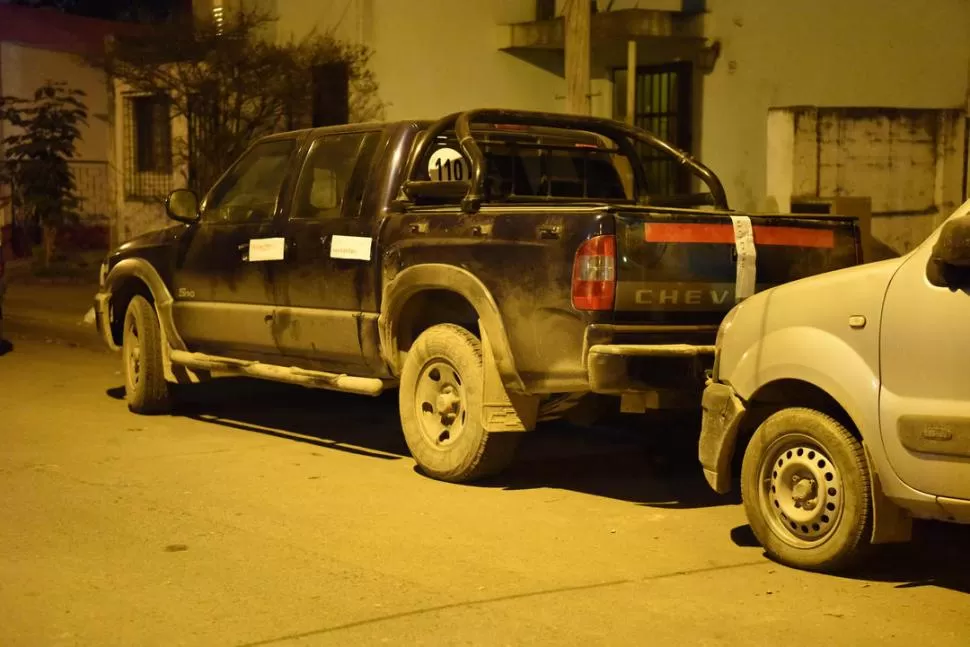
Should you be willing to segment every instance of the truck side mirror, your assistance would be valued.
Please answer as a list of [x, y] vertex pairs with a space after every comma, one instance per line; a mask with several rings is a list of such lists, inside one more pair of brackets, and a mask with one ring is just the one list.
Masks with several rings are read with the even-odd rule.
[[931, 252], [927, 267], [927, 278], [930, 283], [938, 287], [945, 287], [954, 290], [970, 287], [970, 214], [946, 222], [941, 229], [940, 234]]
[[194, 224], [199, 218], [199, 204], [197, 196], [193, 191], [186, 189], [177, 189], [169, 194], [165, 202], [165, 207], [167, 215], [172, 219], [176, 221], [188, 224]]

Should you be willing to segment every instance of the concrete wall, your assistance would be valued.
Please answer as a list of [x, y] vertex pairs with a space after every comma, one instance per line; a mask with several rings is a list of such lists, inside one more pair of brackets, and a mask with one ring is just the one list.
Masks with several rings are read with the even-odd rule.
[[899, 0], [787, 0], [783, 3], [760, 0], [711, 0], [706, 34], [721, 41], [721, 54], [713, 71], [703, 79], [701, 98], [703, 105], [697, 154], [723, 178], [732, 206], [748, 209], [766, 208], [766, 121], [769, 107], [801, 105], [826, 106], [883, 106], [917, 108], [958, 108], [966, 106], [970, 61], [970, 3], [965, 0], [934, 0], [927, 2]]
[[452, 111], [477, 107], [500, 107], [560, 110], [565, 107], [565, 83], [561, 77], [500, 51], [496, 25], [525, 11], [532, 4], [526, 0], [513, 4], [506, 0], [420, 0], [351, 0], [331, 3], [314, 0], [277, 0], [278, 38], [301, 37], [315, 27], [319, 32], [332, 29], [338, 38], [370, 44], [374, 52], [371, 66], [380, 85], [380, 96], [387, 104], [386, 117], [390, 119], [435, 118]]
[[845, 196], [871, 198], [872, 236], [896, 253], [905, 253], [917, 245], [963, 201], [964, 161], [966, 150], [966, 113], [960, 110], [851, 108], [799, 108], [771, 109], [768, 119], [768, 169], [767, 192], [773, 207], [786, 212], [792, 202]]

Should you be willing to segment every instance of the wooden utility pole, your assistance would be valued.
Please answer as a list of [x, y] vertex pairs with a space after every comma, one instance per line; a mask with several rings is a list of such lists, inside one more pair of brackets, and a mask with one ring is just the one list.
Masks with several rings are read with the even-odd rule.
[[636, 109], [635, 101], [636, 93], [637, 71], [637, 42], [633, 40], [628, 41], [627, 64], [626, 108], [626, 122], [631, 125], [635, 125]]
[[565, 69], [567, 104], [567, 112], [576, 114], [587, 115], [591, 113], [590, 56], [590, 33], [591, 11], [590, 0], [566, 0], [564, 9], [565, 23]]

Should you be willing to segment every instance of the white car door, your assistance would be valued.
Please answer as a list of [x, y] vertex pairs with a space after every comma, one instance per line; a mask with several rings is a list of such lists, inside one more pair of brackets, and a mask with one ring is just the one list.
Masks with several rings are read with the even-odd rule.
[[[889, 285], [882, 314], [880, 341], [881, 372], [880, 417], [881, 434], [890, 464], [901, 479], [912, 488], [937, 496], [970, 500], [970, 289], [956, 290], [934, 286], [927, 279], [927, 263], [939, 233], [939, 229], [901, 265]], [[969, 201], [951, 217], [961, 217], [970, 211]]]

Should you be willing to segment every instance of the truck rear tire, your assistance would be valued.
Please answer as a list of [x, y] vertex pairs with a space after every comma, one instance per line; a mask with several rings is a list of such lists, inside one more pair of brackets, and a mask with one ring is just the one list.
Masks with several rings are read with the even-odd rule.
[[805, 408], [787, 408], [772, 414], [756, 430], [744, 454], [741, 476], [741, 489], [745, 511], [752, 530], [770, 557], [781, 563], [800, 569], [829, 572], [845, 569], [857, 560], [866, 546], [871, 528], [871, 498], [869, 472], [862, 444], [838, 421], [818, 411]]
[[409, 351], [402, 371], [399, 398], [400, 417], [406, 442], [420, 469], [435, 479], [451, 482], [466, 482], [492, 475], [504, 469], [513, 459], [522, 434], [513, 432], [491, 433], [485, 431], [483, 424], [483, 364], [481, 342], [467, 330], [456, 325], [444, 324], [431, 327], [420, 335]]
[[135, 295], [129, 303], [124, 321], [122, 349], [126, 397], [130, 412], [141, 414], [158, 414], [168, 412], [171, 403], [169, 386], [164, 376], [161, 333], [157, 316], [154, 308], [143, 296]]

